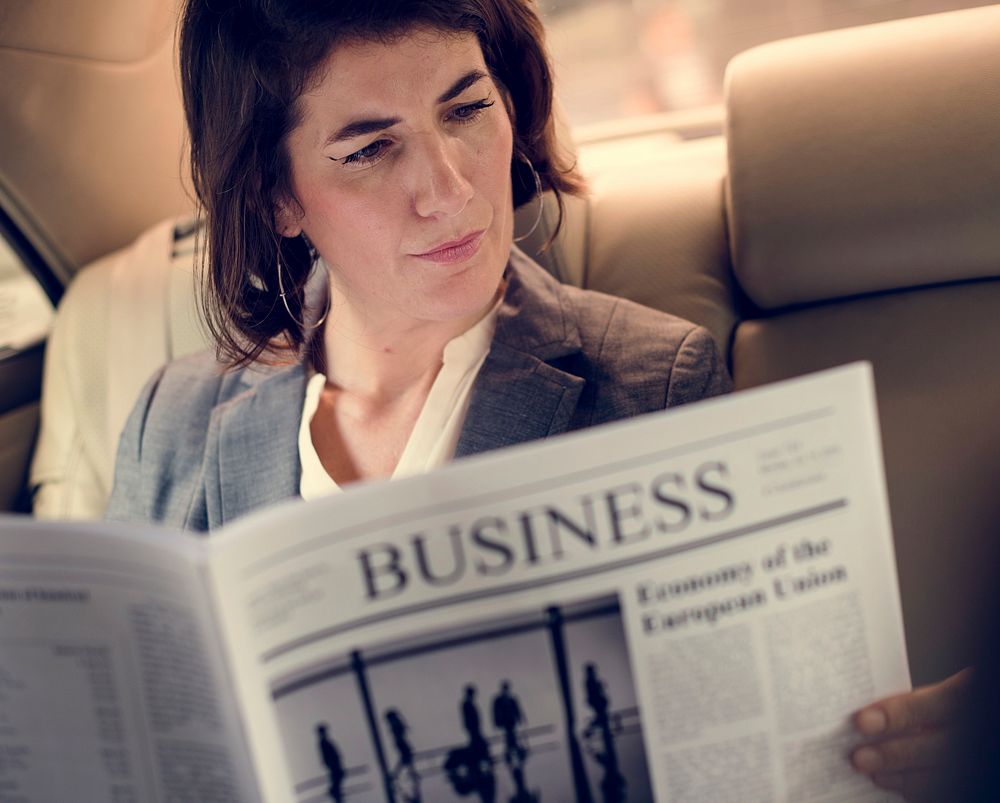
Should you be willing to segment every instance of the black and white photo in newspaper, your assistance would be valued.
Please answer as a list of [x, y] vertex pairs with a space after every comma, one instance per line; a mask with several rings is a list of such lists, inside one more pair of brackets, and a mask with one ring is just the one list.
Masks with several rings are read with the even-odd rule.
[[858, 364], [660, 414], [463, 461], [424, 477], [364, 487], [335, 499], [278, 508], [235, 526], [212, 545], [214, 592], [232, 652], [244, 657], [236, 679], [266, 800], [312, 801], [798, 801], [890, 799], [848, 769], [849, 713], [875, 698], [910, 687], [870, 367]]

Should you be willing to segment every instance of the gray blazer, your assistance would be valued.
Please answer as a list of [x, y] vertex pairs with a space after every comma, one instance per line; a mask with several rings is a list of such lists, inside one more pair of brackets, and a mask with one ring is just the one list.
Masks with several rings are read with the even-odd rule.
[[[728, 373], [708, 331], [681, 319], [615, 297], [562, 285], [517, 249], [513, 249], [508, 271], [508, 290], [500, 308], [491, 349], [474, 384], [467, 415], [455, 453], [460, 457], [631, 417], [726, 392], [731, 388]], [[141, 394], [120, 438], [113, 491], [105, 514], [109, 519], [159, 522], [195, 530], [210, 530], [260, 507], [298, 495], [300, 472], [297, 437], [308, 372], [303, 363], [225, 371], [208, 352], [170, 362], [155, 374]]]

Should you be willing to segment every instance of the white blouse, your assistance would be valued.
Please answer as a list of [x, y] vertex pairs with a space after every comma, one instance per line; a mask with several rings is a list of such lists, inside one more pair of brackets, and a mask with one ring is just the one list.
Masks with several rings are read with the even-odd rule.
[[[465, 420], [473, 383], [489, 351], [496, 324], [499, 302], [492, 310], [470, 329], [448, 342], [444, 349], [442, 366], [433, 383], [398, 463], [391, 475], [395, 478], [427, 472], [448, 462], [453, 456]], [[303, 499], [312, 499], [343, 490], [327, 473], [320, 460], [312, 440], [310, 425], [327, 379], [323, 373], [316, 373], [308, 380], [301, 417], [298, 441], [301, 475], [299, 492]]]

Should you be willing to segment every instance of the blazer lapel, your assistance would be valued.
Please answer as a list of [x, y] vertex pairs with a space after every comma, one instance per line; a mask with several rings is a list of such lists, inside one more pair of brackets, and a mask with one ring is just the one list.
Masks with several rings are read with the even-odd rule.
[[582, 349], [579, 332], [571, 307], [564, 297], [560, 284], [515, 247], [512, 253], [507, 275], [508, 287], [498, 315], [493, 344], [474, 385], [466, 418], [454, 455], [460, 457], [563, 433], [569, 428], [585, 383], [583, 378], [558, 368], [554, 363]]
[[209, 447], [217, 450], [216, 460], [207, 460], [207, 465], [217, 467], [218, 476], [206, 478], [206, 501], [209, 527], [216, 527], [258, 508], [296, 496], [299, 490], [300, 468], [298, 449], [298, 433], [307, 376], [305, 366], [299, 362], [271, 374], [249, 378], [250, 389], [216, 409], [209, 435]]
[[538, 439], [565, 432], [571, 422], [585, 380], [548, 365], [534, 356], [500, 345], [495, 344], [483, 365], [473, 390], [465, 422], [456, 447], [455, 457], [460, 457]]

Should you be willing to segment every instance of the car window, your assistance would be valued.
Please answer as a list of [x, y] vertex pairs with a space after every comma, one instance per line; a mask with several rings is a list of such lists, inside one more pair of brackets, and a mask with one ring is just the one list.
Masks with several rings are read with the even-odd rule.
[[13, 351], [18, 351], [44, 338], [49, 330], [53, 315], [53, 306], [40, 286], [6, 242], [0, 238], [0, 356]]
[[574, 127], [638, 116], [686, 111], [720, 104], [726, 63], [738, 52], [769, 41], [816, 32], [989, 4], [994, 0], [732, 0], [541, 0], [540, 4], [559, 81], [559, 96]]

